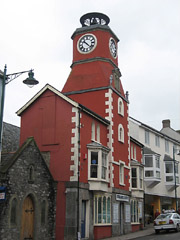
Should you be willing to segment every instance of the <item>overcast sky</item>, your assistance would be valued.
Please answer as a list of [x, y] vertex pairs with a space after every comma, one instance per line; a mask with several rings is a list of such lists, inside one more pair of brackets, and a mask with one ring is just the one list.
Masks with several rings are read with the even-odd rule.
[[170, 119], [172, 128], [176, 130], [180, 129], [180, 0], [93, 0], [89, 1], [81, 0], [1, 0], [0, 27], [1, 31], [0, 44], [0, 69], [3, 71], [5, 63], [7, 66], [7, 74], [31, 69], [34, 69], [35, 77], [41, 84], [30, 89], [21, 82], [28, 76], [24, 74], [6, 86], [6, 91], [4, 117], [4, 121], [16, 125], [20, 126], [20, 119], [15, 113], [47, 83], [52, 85], [61, 91], [70, 72], [70, 66], [72, 62], [72, 43], [71, 36], [75, 29], [81, 27], [79, 20], [81, 16], [89, 12], [100, 12], [109, 16], [110, 20], [109, 26], [114, 32], [120, 40], [118, 47], [119, 67], [122, 74], [121, 80], [125, 91], [129, 91], [130, 109], [130, 116], [159, 130], [162, 128], [162, 119]]

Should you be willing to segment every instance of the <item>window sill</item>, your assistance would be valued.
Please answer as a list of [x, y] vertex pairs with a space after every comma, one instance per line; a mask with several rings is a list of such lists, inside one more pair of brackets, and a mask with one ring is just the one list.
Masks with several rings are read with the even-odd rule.
[[95, 223], [94, 226], [99, 227], [100, 227], [103, 226], [101, 227], [106, 226], [112, 226], [112, 223]]
[[119, 183], [120, 186], [125, 186], [125, 184], [123, 183]]

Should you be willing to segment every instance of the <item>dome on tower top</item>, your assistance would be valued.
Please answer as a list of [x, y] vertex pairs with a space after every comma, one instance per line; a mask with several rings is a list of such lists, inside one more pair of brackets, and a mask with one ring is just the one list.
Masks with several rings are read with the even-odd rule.
[[84, 15], [80, 18], [80, 22], [82, 25], [82, 27], [85, 27], [98, 24], [101, 25], [108, 25], [110, 21], [109, 17], [106, 15], [101, 13], [95, 12], [91, 12], [93, 13], [88, 13]]

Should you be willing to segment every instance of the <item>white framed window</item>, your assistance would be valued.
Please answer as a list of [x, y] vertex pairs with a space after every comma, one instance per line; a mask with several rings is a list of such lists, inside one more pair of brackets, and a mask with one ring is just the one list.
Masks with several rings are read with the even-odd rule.
[[160, 147], [160, 137], [157, 135], [155, 135], [155, 146]]
[[152, 154], [146, 154], [144, 155], [145, 165], [145, 169], [144, 167], [145, 174], [145, 178], [155, 178], [160, 179], [161, 175], [160, 177], [160, 155]]
[[142, 189], [143, 189], [143, 168], [140, 167], [139, 170], [139, 188]]
[[91, 151], [91, 158], [90, 173], [90, 177], [93, 178], [98, 178], [98, 154], [97, 150], [95, 153], [95, 151]]
[[96, 179], [100, 181], [108, 181], [108, 153], [110, 149], [107, 148], [99, 144], [97, 144], [97, 148], [94, 144], [90, 144], [86, 147], [88, 147], [88, 179], [91, 180]]
[[119, 183], [120, 185], [124, 185], [124, 167], [125, 163], [121, 162], [120, 161], [119, 170]]
[[131, 170], [131, 184], [132, 188], [137, 188], [138, 186], [137, 170], [137, 168], [132, 167]]
[[169, 152], [169, 141], [165, 139], [165, 150], [168, 154]]
[[94, 198], [94, 224], [97, 225], [107, 225], [111, 224], [111, 195], [103, 195], [99, 194], [101, 195], [95, 195]]
[[94, 121], [93, 121], [91, 125], [91, 140], [94, 141], [100, 142], [100, 128], [99, 124], [96, 125]]
[[134, 144], [134, 160], [136, 160], [136, 146]]
[[100, 127], [98, 123], [97, 128], [97, 139], [96, 137], [97, 142], [100, 142]]
[[119, 141], [123, 143], [124, 143], [124, 129], [122, 125], [123, 124], [119, 124], [118, 129], [118, 141]]
[[124, 104], [122, 99], [120, 97], [118, 100], [118, 114], [122, 115], [123, 117], [124, 115]]
[[176, 161], [175, 166], [175, 174], [174, 173], [174, 162], [172, 161], [166, 161], [165, 164], [165, 179], [167, 183], [175, 182], [174, 175], [177, 175], [176, 176], [176, 183], [179, 184], [179, 175], [178, 164]]
[[139, 216], [138, 205], [138, 201], [134, 200], [131, 200], [131, 223], [138, 223], [139, 221]]
[[101, 178], [105, 180], [107, 179], [107, 153], [103, 152], [102, 153], [102, 169], [101, 174], [102, 172]]
[[95, 124], [96, 123], [92, 122], [91, 129], [91, 140], [94, 141], [95, 141]]
[[131, 143], [131, 159], [133, 159], [133, 145]]
[[148, 130], [145, 130], [145, 143], [149, 145], [150, 143], [150, 135], [149, 137], [150, 134]]

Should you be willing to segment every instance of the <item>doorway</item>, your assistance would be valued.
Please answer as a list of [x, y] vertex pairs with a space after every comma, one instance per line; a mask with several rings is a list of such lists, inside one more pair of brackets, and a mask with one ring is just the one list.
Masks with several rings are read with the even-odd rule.
[[83, 200], [82, 202], [81, 215], [81, 238], [85, 238], [86, 236], [86, 201]]
[[31, 196], [27, 196], [25, 200], [24, 201], [22, 209], [21, 229], [21, 236], [20, 240], [24, 240], [28, 239], [29, 240], [33, 240], [34, 224], [34, 204], [32, 199]]
[[120, 202], [120, 235], [124, 234], [124, 204]]

